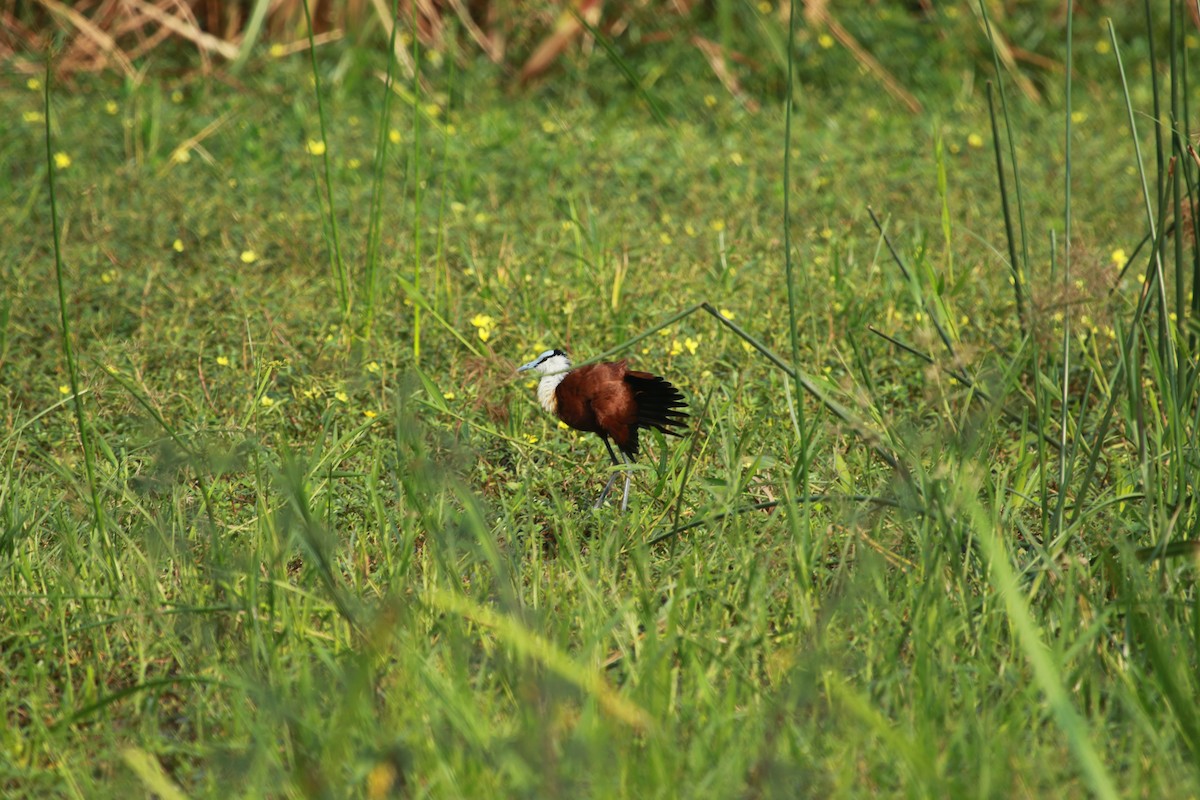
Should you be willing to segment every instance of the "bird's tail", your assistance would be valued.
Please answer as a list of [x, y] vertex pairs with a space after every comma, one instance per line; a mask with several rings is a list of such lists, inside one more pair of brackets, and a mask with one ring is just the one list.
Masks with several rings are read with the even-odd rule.
[[657, 429], [666, 435], [681, 436], [677, 429], [686, 429], [686, 419], [689, 415], [681, 409], [687, 408], [687, 403], [679, 390], [664, 378], [643, 372], [631, 371], [626, 374], [625, 379], [634, 392], [638, 411], [636, 426]]

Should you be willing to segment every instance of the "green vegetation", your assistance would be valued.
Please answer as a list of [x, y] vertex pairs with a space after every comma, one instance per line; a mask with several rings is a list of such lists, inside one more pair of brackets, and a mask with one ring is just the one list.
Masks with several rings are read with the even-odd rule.
[[[1198, 401], [1195, 194], [1200, 183], [1185, 89], [1197, 43], [1190, 17], [1158, 18], [1074, 19], [1075, 40], [1034, 12], [997, 23], [1060, 68], [993, 65], [987, 39], [969, 10], [923, 32], [914, 13], [842, 19], [923, 107], [915, 114], [834, 37], [805, 23], [796, 34], [787, 200], [795, 301], [789, 306], [785, 250], [786, 25], [754, 8], [719, 4], [711, 35], [760, 59], [735, 97], [682, 37], [639, 49], [627, 38], [561, 57], [555, 78], [519, 91], [476, 53], [410, 52], [424, 85], [402, 76], [385, 103], [383, 50], [367, 40], [274, 59], [264, 50], [230, 77], [8, 76], [0, 86], [0, 167], [8, 179], [0, 188], [0, 672], [7, 724], [0, 736], [0, 786], [11, 796], [335, 796], [400, 797], [1189, 796], [1198, 793], [1200, 596], [1194, 586]], [[672, 379], [692, 401], [693, 434], [677, 442], [646, 435], [629, 513], [588, 507], [609, 469], [600, 441], [555, 426], [514, 366], [556, 345], [581, 360], [614, 353]], [[928, 41], [928, 61], [905, 67], [912, 40]]]

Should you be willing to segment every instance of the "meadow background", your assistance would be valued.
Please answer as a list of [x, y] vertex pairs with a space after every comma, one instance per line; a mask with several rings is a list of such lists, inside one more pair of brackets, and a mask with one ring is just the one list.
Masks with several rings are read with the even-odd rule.
[[[0, 690], [0, 785], [7, 796], [485, 797], [1192, 796], [1198, 794], [1200, 596], [1195, 592], [1198, 277], [1192, 60], [1200, 43], [1194, 2], [798, 2], [793, 26], [788, 3], [446, 3], [0, 1]], [[681, 441], [645, 436], [629, 513], [589, 505], [609, 471], [601, 442], [555, 425], [513, 368], [549, 346], [569, 349], [578, 362], [607, 354], [669, 377], [691, 400], [692, 433]]]

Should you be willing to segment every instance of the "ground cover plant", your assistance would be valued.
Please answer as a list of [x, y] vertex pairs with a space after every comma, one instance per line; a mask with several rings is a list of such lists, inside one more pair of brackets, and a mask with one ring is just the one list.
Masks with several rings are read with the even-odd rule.
[[[462, 30], [375, 24], [308, 49], [304, 9], [206, 73], [182, 50], [157, 51], [94, 73], [22, 50], [0, 83], [0, 226], [0, 597], [0, 666], [7, 724], [0, 735], [0, 784], [13, 796], [862, 796], [1185, 796], [1197, 793], [1195, 526], [1197, 256], [1189, 62], [1200, 38], [1188, 3], [1103, 6], [1110, 19], [1050, 6], [879, 4], [854, 11], [811, 2], [794, 22], [773, 3], [698, 9], [669, 37], [641, 16], [567, 15], [572, 34], [520, 81], [547, 33], [519, 30], [506, 62]], [[583, 359], [618, 356], [670, 378], [691, 400], [691, 434], [680, 442], [645, 436], [629, 512], [589, 504], [610, 473], [598, 440], [557, 427], [513, 368], [554, 346]]]

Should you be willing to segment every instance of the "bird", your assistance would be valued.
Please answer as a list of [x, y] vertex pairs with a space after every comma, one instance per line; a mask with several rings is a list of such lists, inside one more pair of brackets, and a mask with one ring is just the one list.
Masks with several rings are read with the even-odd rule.
[[[654, 428], [666, 435], [680, 437], [689, 415], [683, 411], [687, 404], [681, 392], [665, 378], [646, 372], [630, 370], [626, 360], [592, 363], [574, 369], [567, 353], [559, 349], [550, 349], [518, 368], [517, 372], [535, 371], [541, 375], [537, 388], [537, 396], [541, 406], [573, 429], [599, 434], [614, 465], [622, 464], [610, 442], [615, 442], [620, 452], [631, 464], [638, 454], [640, 429]], [[592, 508], [601, 507], [612, 488], [618, 474], [614, 471]], [[621, 509], [627, 510], [631, 477], [627, 470]]]

